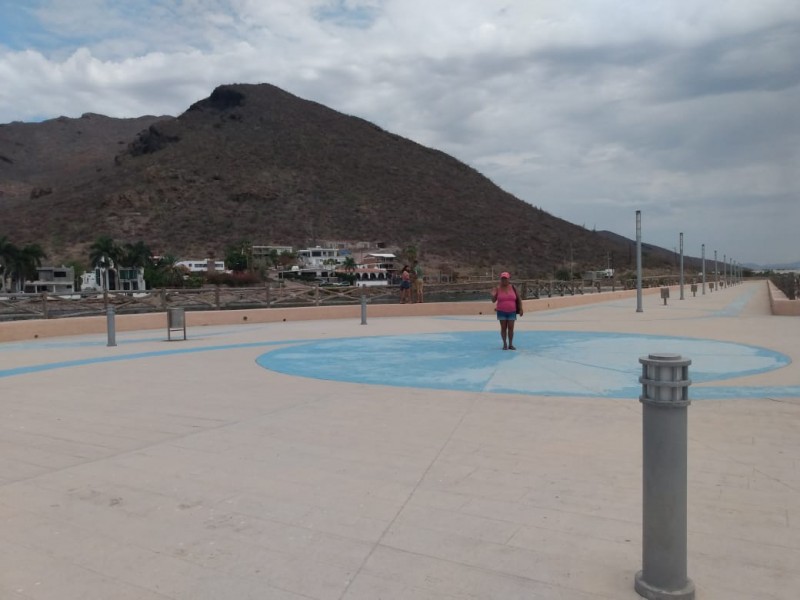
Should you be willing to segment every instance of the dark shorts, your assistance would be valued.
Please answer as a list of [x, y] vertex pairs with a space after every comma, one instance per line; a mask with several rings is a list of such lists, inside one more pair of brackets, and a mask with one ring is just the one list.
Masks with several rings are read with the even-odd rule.
[[498, 321], [504, 320], [509, 321], [516, 321], [516, 312], [512, 312], [496, 311]]
[[410, 282], [408, 281], [402, 281], [400, 284], [400, 289], [410, 289]]

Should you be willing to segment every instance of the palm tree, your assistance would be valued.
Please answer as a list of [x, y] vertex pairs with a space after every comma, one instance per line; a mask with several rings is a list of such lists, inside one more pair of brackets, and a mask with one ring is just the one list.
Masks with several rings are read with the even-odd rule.
[[38, 273], [36, 268], [42, 265], [42, 261], [47, 255], [39, 244], [35, 243], [24, 246], [20, 249], [13, 248], [8, 266], [12, 282], [12, 287], [16, 287], [17, 291], [23, 291], [25, 280], [31, 280], [36, 279]]
[[119, 262], [123, 252], [122, 248], [116, 244], [110, 236], [101, 236], [89, 247], [89, 256], [92, 266], [98, 267], [105, 267], [109, 266], [109, 260], [115, 263]]
[[149, 248], [144, 242], [140, 240], [133, 244], [129, 243], [125, 244], [120, 257], [120, 265], [125, 267], [132, 268], [146, 267], [152, 260], [152, 253]]
[[177, 265], [177, 258], [170, 255], [165, 255], [145, 267], [145, 279], [151, 289], [155, 288], [174, 287], [182, 287], [184, 283], [184, 275], [188, 274], [185, 267]]
[[6, 278], [11, 274], [11, 265], [15, 256], [19, 250], [15, 245], [8, 241], [7, 236], [2, 236], [0, 239], [0, 263], [0, 291], [5, 291]]
[[343, 266], [346, 272], [352, 272], [356, 270], [357, 264], [355, 260], [352, 256], [347, 256], [343, 262]]
[[108, 289], [108, 280], [109, 276], [108, 271], [113, 265], [118, 264], [123, 253], [122, 248], [116, 244], [110, 236], [101, 236], [89, 247], [89, 256], [92, 267], [100, 267], [102, 276], [101, 281], [103, 290]]

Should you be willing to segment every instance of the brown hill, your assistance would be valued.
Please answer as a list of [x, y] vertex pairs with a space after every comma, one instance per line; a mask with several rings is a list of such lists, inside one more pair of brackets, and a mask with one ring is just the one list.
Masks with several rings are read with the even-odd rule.
[[[80, 119], [61, 118], [38, 124], [0, 125], [0, 233], [17, 243], [39, 242], [49, 251], [51, 260], [85, 259], [87, 246], [103, 233], [121, 241], [143, 240], [156, 252], [187, 256], [221, 255], [225, 246], [240, 240], [301, 246], [323, 239], [379, 240], [398, 247], [417, 245], [425, 261], [477, 267], [503, 266], [521, 275], [549, 275], [572, 260], [574, 270], [605, 268], [610, 257], [616, 268], [632, 269], [631, 241], [595, 233], [555, 217], [508, 194], [472, 168], [447, 155], [385, 131], [371, 123], [298, 98], [269, 84], [223, 86], [176, 118], [111, 119], [97, 115], [85, 115]], [[674, 264], [673, 253], [652, 247], [645, 252], [646, 264]]]

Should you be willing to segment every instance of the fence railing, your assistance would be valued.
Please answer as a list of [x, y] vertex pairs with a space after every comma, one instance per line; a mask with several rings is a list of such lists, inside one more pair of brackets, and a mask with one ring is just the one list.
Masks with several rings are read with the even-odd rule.
[[770, 279], [776, 287], [777, 287], [785, 294], [788, 299], [793, 300], [800, 298], [800, 274], [796, 273], [782, 273], [770, 275]]
[[[65, 295], [45, 293], [0, 293], [0, 320], [43, 319], [103, 315], [109, 306], [113, 306], [117, 314], [163, 312], [170, 308], [183, 308], [187, 310], [220, 310], [360, 304], [362, 293], [371, 304], [399, 303], [399, 288], [395, 286], [370, 286], [364, 287], [307, 285], [296, 283], [289, 285], [275, 283], [258, 287], [231, 288], [218, 286], [195, 289], [160, 289], [144, 291], [81, 292]], [[523, 280], [513, 282], [524, 299], [530, 299], [604, 292], [635, 288], [635, 280], [604, 280], [590, 281]], [[488, 301], [495, 282], [473, 282], [462, 283], [426, 283], [424, 289], [424, 302]], [[677, 276], [643, 278], [643, 287], [657, 287], [677, 284]]]

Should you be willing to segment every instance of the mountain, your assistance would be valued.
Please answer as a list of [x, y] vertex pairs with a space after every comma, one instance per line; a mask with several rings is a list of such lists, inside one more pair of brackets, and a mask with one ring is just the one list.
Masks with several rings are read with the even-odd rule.
[[[605, 268], [610, 260], [617, 269], [633, 269], [630, 239], [594, 232], [557, 218], [505, 192], [474, 169], [448, 155], [386, 131], [369, 122], [299, 98], [272, 85], [223, 85], [176, 117], [117, 119], [88, 114], [78, 119], [59, 118], [41, 123], [14, 123], [0, 126], [0, 233], [16, 243], [42, 243], [52, 262], [86, 258], [88, 245], [100, 235], [110, 235], [119, 242], [143, 240], [156, 252], [184, 256], [220, 256], [226, 246], [245, 239], [257, 244], [309, 245], [324, 239], [377, 240], [395, 247], [417, 246], [425, 263], [476, 267], [501, 266], [521, 275], [548, 276], [571, 263], [574, 270]], [[674, 252], [650, 246], [644, 254], [646, 267], [674, 267]]]
[[796, 261], [791, 263], [777, 263], [762, 265], [751, 263], [747, 263], [742, 266], [754, 270], [765, 270], [788, 271], [800, 271], [800, 261]]

